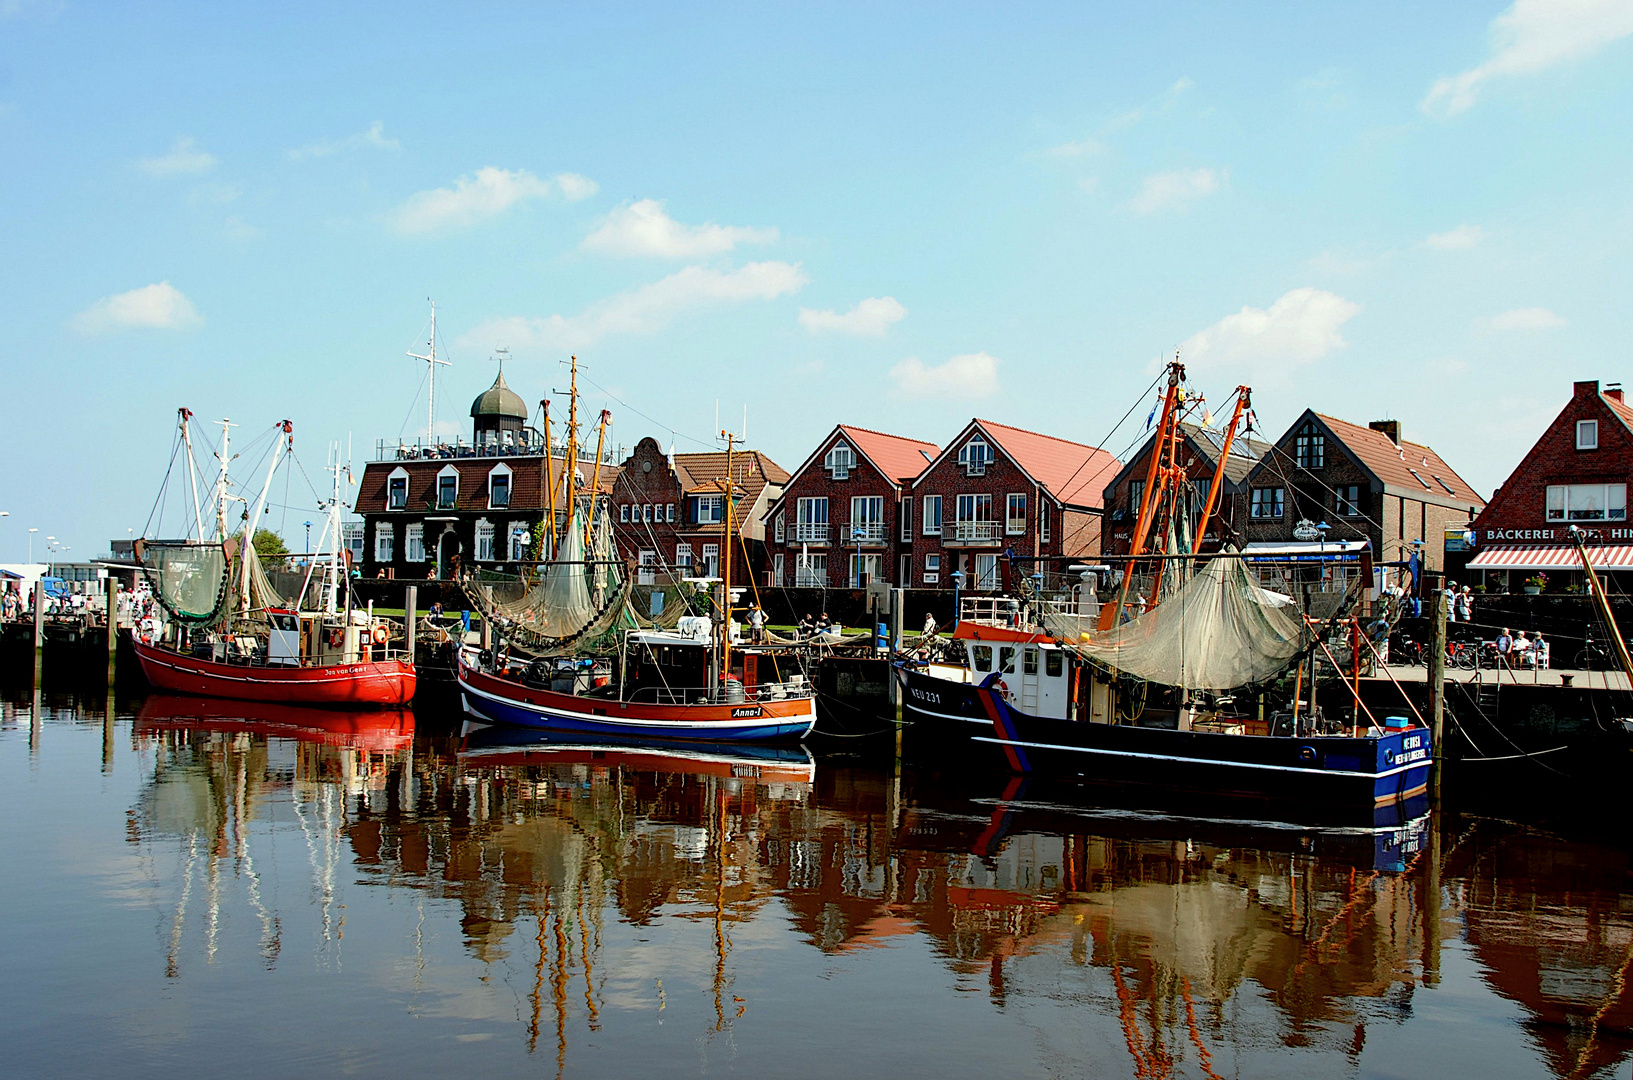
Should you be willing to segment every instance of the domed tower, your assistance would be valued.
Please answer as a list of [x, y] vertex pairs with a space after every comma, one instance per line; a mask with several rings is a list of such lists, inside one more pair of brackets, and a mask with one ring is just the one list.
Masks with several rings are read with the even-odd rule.
[[502, 366], [494, 383], [473, 401], [470, 413], [473, 420], [473, 440], [477, 446], [510, 446], [522, 442], [521, 432], [528, 417], [528, 409], [521, 396], [510, 389], [504, 380]]

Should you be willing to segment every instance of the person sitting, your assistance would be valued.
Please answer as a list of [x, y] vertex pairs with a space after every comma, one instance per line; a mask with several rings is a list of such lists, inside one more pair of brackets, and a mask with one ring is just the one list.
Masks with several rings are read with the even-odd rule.
[[1549, 665], [1549, 646], [1539, 633], [1532, 643], [1532, 654], [1533, 666], [1539, 669], [1547, 669]]
[[821, 634], [827, 634], [833, 631], [833, 623], [827, 612], [823, 611], [817, 620], [815, 626], [816, 633]]
[[797, 631], [797, 636], [802, 640], [809, 639], [815, 631], [815, 624], [811, 615], [807, 613], [801, 617], [798, 624]]
[[1531, 666], [1533, 659], [1532, 655], [1533, 643], [1522, 629], [1515, 637], [1511, 647], [1513, 655], [1516, 661], [1516, 666]]
[[926, 639], [933, 639], [937, 636], [938, 630], [938, 625], [932, 613], [927, 613], [921, 634], [921, 638]]

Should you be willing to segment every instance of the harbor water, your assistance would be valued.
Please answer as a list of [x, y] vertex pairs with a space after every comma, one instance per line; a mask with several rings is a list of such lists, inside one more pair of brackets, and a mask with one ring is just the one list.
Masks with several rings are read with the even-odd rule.
[[0, 702], [0, 1042], [9, 1076], [510, 1076], [998, 1077], [1626, 1077], [1633, 1048], [1633, 898], [1628, 845], [1592, 833], [1441, 812], [1340, 829], [1161, 812], [1080, 788], [1039, 788], [1002, 774], [898, 762], [888, 748], [820, 745], [814, 754], [671, 753], [646, 747], [512, 743], [491, 733], [463, 734], [456, 714], [324, 713], [166, 698], [86, 699], [20, 691]]

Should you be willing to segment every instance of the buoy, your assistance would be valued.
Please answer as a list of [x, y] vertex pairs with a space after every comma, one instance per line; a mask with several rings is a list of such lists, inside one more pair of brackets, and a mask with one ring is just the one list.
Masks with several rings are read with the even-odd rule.
[[372, 631], [372, 636], [373, 640], [376, 644], [383, 645], [389, 640], [389, 632], [385, 626], [377, 624]]

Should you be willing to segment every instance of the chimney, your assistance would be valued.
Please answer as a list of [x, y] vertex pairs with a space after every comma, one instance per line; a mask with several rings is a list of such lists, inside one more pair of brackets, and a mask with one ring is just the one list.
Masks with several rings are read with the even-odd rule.
[[1399, 420], [1379, 420], [1369, 423], [1369, 428], [1384, 434], [1390, 438], [1393, 443], [1399, 445], [1401, 438]]
[[1624, 396], [1621, 384], [1619, 382], [1607, 384], [1603, 392], [1604, 396], [1616, 401], [1619, 403], [1624, 403]]
[[1599, 391], [1599, 385], [1597, 380], [1588, 380], [1574, 382], [1574, 397], [1580, 398], [1597, 396]]

